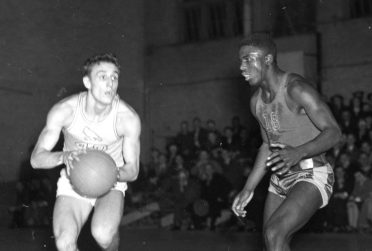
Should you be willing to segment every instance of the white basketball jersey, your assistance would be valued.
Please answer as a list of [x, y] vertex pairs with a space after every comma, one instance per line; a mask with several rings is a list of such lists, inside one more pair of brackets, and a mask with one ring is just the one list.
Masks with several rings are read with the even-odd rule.
[[119, 102], [119, 98], [118, 95], [114, 98], [111, 111], [103, 121], [95, 122], [88, 120], [85, 113], [84, 108], [85, 101], [87, 94], [86, 92], [81, 92], [78, 97], [78, 104], [71, 125], [63, 129], [64, 139], [64, 151], [69, 151], [83, 149], [92, 149], [101, 150], [109, 154], [114, 160], [117, 166], [121, 166], [124, 164], [124, 160], [122, 152], [123, 141], [123, 137], [119, 137], [116, 131], [116, 119]]

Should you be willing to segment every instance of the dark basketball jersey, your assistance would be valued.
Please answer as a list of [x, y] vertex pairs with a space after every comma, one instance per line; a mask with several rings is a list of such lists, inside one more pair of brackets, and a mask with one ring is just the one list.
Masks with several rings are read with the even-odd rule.
[[[312, 140], [320, 134], [320, 130], [316, 127], [304, 111], [298, 114], [290, 110], [286, 102], [286, 98], [288, 79], [288, 74], [286, 74], [281, 83], [278, 91], [273, 101], [269, 103], [265, 103], [261, 96], [262, 92], [260, 87], [256, 107], [256, 114], [260, 124], [265, 131], [269, 141], [269, 144], [278, 143], [295, 147], [303, 144]], [[302, 164], [308, 168], [324, 165], [326, 162], [324, 154], [312, 158], [311, 165], [309, 161], [304, 160]]]

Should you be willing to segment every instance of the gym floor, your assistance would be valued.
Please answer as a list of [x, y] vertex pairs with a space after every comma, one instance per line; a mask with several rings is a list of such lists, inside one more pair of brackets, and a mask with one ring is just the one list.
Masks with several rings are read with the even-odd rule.
[[[250, 233], [195, 231], [171, 231], [163, 229], [129, 229], [124, 226], [121, 230], [121, 242], [119, 250], [132, 251], [170, 251], [174, 250], [179, 251], [209, 251], [238, 251], [242, 250], [249, 251], [262, 251], [262, 242], [258, 233]], [[324, 251], [328, 250], [347, 251], [365, 251], [372, 250], [372, 234], [346, 233], [348, 234], [321, 233], [317, 234], [301, 233], [295, 236], [292, 245], [292, 250], [299, 251]], [[47, 228], [42, 228], [6, 229], [4, 228], [0, 230], [0, 250], [25, 251], [55, 251], [54, 241], [51, 229]], [[90, 235], [87, 229], [83, 229], [79, 242], [80, 251], [99, 251], [99, 249]]]

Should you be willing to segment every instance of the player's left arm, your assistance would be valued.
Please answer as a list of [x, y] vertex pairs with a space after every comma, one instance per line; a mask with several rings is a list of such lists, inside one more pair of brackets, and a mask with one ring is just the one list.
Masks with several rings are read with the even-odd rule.
[[294, 112], [305, 112], [316, 127], [320, 130], [320, 134], [315, 138], [296, 147], [287, 146], [269, 157], [269, 165], [276, 162], [272, 170], [276, 171], [280, 174], [287, 172], [289, 168], [295, 165], [303, 159], [310, 158], [325, 152], [337, 144], [341, 138], [341, 131], [336, 121], [329, 108], [315, 89], [302, 78], [299, 78], [289, 83], [287, 90], [288, 103]]
[[133, 111], [129, 113], [127, 112], [118, 114], [117, 126], [118, 134], [124, 137], [122, 150], [124, 159], [124, 166], [119, 167], [119, 176], [118, 181], [123, 182], [133, 181], [136, 180], [139, 172], [140, 158], [140, 143], [141, 123], [139, 118], [137, 114]]

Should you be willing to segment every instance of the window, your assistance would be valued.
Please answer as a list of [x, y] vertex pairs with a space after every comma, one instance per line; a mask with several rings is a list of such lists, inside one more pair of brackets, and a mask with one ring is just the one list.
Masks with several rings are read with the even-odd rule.
[[208, 22], [208, 37], [212, 39], [226, 36], [226, 29], [225, 24], [226, 26], [226, 7], [224, 2], [217, 2], [215, 3], [211, 3], [207, 5], [209, 19]]
[[184, 0], [181, 7], [182, 14], [181, 16], [183, 20], [181, 20], [183, 35], [182, 42], [192, 42], [206, 40], [210, 40], [228, 37], [238, 36], [243, 33], [243, 0]]
[[188, 41], [196, 41], [200, 40], [200, 35], [201, 15], [201, 9], [196, 6], [191, 6], [184, 9], [184, 15], [185, 23], [187, 24], [185, 28], [185, 37], [186, 37]]
[[273, 21], [273, 31], [274, 36], [282, 36], [300, 34], [316, 31], [316, 1], [312, 0], [279, 0], [275, 1], [274, 10], [277, 14], [275, 19]]
[[372, 16], [372, 0], [351, 0], [349, 1], [350, 5], [350, 12], [351, 18], [357, 18], [369, 16]]

